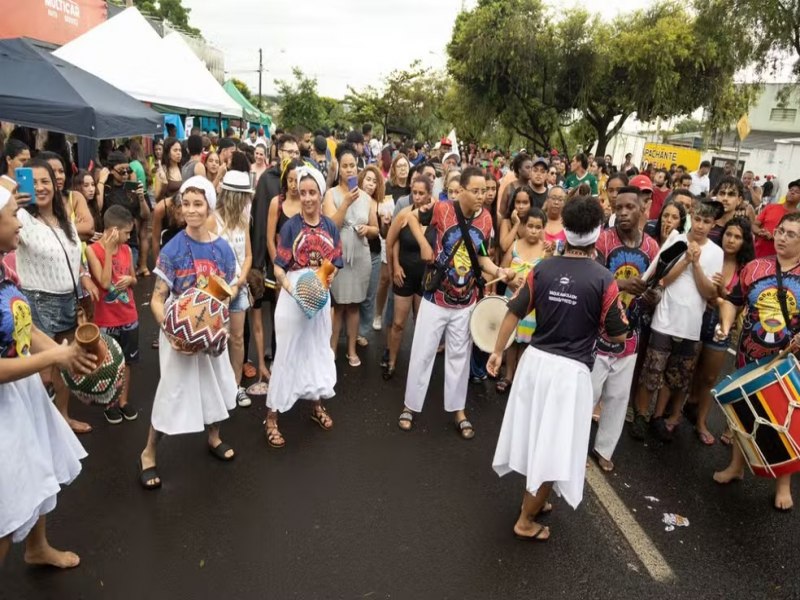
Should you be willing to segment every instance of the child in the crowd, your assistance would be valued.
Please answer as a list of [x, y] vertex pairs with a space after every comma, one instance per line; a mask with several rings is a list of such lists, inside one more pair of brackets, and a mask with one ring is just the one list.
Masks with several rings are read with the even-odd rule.
[[125, 379], [123, 389], [117, 402], [108, 407], [104, 412], [106, 420], [112, 424], [120, 424], [124, 419], [131, 421], [137, 419], [138, 411], [128, 402], [130, 386], [131, 366], [139, 361], [139, 343], [138, 313], [133, 294], [133, 287], [137, 282], [131, 249], [127, 244], [135, 223], [133, 216], [128, 209], [122, 206], [110, 206], [104, 215], [104, 233], [100, 240], [90, 245], [86, 251], [89, 268], [93, 279], [100, 290], [100, 298], [94, 305], [94, 322], [105, 333], [119, 343], [125, 358]]

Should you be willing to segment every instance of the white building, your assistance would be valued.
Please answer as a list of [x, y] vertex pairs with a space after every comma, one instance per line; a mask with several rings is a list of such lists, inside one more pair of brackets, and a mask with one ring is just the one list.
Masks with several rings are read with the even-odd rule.
[[[787, 183], [800, 177], [800, 103], [795, 95], [782, 106], [779, 101], [779, 93], [786, 85], [774, 83], [765, 85], [762, 93], [748, 113], [751, 132], [740, 144], [735, 128], [717, 140], [715, 146], [703, 152], [703, 159], [711, 161], [713, 170], [721, 169], [726, 161], [734, 161], [739, 152], [739, 172], [749, 170], [754, 172], [760, 184], [764, 182], [767, 174], [775, 177], [777, 184], [777, 192], [782, 196], [785, 192]], [[669, 143], [700, 148], [702, 140], [700, 132], [696, 134], [688, 133], [668, 137]]]

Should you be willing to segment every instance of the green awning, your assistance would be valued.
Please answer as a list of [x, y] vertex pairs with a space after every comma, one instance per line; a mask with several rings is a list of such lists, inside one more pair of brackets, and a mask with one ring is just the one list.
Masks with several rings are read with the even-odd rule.
[[223, 86], [226, 91], [243, 109], [243, 115], [246, 120], [252, 123], [258, 123], [266, 128], [272, 124], [271, 117], [261, 111], [248, 100], [241, 93], [232, 81], [226, 81]]

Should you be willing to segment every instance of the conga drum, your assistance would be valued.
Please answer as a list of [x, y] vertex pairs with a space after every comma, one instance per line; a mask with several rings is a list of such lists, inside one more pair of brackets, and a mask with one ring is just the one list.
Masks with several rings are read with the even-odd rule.
[[[506, 314], [508, 299], [503, 296], [487, 296], [477, 302], [470, 316], [469, 328], [474, 344], [481, 350], [488, 353], [493, 353], [498, 336], [500, 326]], [[507, 349], [514, 341], [513, 331], [505, 347]]]
[[800, 366], [793, 353], [781, 358], [767, 357], [738, 370], [726, 377], [711, 391], [723, 411], [752, 472], [756, 475], [764, 477], [776, 477], [800, 471], [800, 411], [795, 412], [800, 406]]

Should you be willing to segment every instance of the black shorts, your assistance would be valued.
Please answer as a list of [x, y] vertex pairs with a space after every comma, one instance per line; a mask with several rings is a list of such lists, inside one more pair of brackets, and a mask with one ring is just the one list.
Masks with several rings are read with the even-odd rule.
[[140, 358], [139, 351], [139, 329], [138, 322], [131, 325], [116, 327], [100, 327], [101, 331], [107, 334], [118, 343], [122, 350], [125, 360], [126, 365], [138, 363]]
[[405, 275], [403, 286], [399, 287], [393, 284], [393, 292], [396, 296], [403, 297], [409, 297], [415, 295], [422, 296], [423, 292], [423, 281], [425, 270], [425, 263], [416, 261], [416, 262], [405, 264], [401, 262]]

